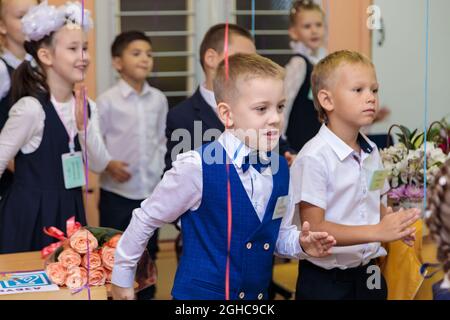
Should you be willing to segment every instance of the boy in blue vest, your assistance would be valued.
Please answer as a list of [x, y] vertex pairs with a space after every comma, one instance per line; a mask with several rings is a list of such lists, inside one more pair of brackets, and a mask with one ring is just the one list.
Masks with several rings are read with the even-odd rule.
[[294, 206], [289, 195], [289, 171], [286, 159], [272, 151], [277, 145], [283, 123], [284, 102], [283, 69], [268, 59], [255, 54], [237, 54], [229, 57], [229, 68], [222, 61], [214, 81], [214, 91], [218, 104], [218, 114], [226, 129], [217, 141], [204, 145], [199, 149], [180, 154], [151, 196], [142, 203], [140, 208], [134, 210], [132, 219], [117, 247], [112, 280], [113, 285], [112, 292], [115, 299], [134, 299], [133, 282], [137, 264], [148, 240], [156, 228], [180, 218], [183, 231], [183, 251], [177, 271], [172, 292], [174, 299], [214, 300], [229, 299], [267, 299], [267, 292], [272, 273], [272, 257], [274, 252], [280, 255], [300, 259], [310, 256], [325, 257], [335, 242], [334, 238], [323, 232], [310, 232], [308, 223], [303, 224], [301, 233], [284, 215]]

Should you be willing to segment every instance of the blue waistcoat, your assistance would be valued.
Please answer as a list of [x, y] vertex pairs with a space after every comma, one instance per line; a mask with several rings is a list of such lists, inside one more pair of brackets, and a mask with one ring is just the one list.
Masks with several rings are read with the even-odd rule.
[[[227, 253], [227, 173], [225, 164], [207, 164], [203, 155], [205, 150], [214, 150], [225, 161], [226, 154], [221, 144], [217, 141], [205, 145], [197, 150], [201, 155], [202, 161], [203, 190], [201, 205], [197, 210], [187, 212], [181, 217], [182, 231], [183, 251], [175, 278], [172, 294], [175, 299], [204, 300], [210, 299], [219, 300], [225, 299], [225, 280]], [[276, 155], [279, 159], [279, 168], [273, 176], [273, 189], [262, 223], [259, 219], [234, 166], [230, 164], [230, 174], [232, 213], [232, 230], [230, 256], [230, 299], [243, 299], [254, 300], [267, 298], [267, 292], [272, 276], [273, 255], [281, 223], [281, 218], [273, 219], [273, 215], [278, 198], [289, 194], [289, 169], [284, 158]]]

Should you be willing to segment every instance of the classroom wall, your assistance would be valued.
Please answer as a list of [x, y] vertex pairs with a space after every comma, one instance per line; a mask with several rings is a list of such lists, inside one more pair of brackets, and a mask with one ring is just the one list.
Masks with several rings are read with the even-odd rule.
[[371, 30], [368, 29], [367, 22], [369, 16], [366, 9], [372, 4], [372, 0], [322, 0], [322, 5], [328, 17], [328, 49], [330, 53], [339, 50], [345, 49], [358, 51], [363, 53], [370, 57], [371, 55]]
[[[378, 32], [374, 32], [373, 47], [373, 56], [377, 71], [380, 84], [380, 97], [381, 103], [390, 107], [392, 114], [385, 122], [373, 126], [373, 132], [386, 132], [391, 124], [403, 124], [412, 129], [417, 128], [423, 132], [425, 113], [426, 41], [426, 0], [375, 0], [374, 3], [380, 7], [385, 27], [385, 41], [380, 47], [379, 42], [380, 36]], [[428, 120], [428, 124], [450, 114], [449, 102], [450, 98], [448, 75], [450, 71], [450, 62], [448, 55], [450, 44], [448, 33], [450, 29], [450, 21], [447, 16], [450, 11], [450, 0], [431, 0], [430, 4], [429, 31], [429, 53]]]

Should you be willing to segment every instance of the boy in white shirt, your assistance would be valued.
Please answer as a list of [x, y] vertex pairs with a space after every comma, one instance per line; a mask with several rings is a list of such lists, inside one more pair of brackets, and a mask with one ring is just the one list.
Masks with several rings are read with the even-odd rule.
[[[133, 209], [139, 206], [142, 201], [150, 195], [161, 178], [164, 165], [165, 143], [165, 122], [168, 110], [168, 104], [167, 99], [161, 91], [152, 87], [147, 83], [147, 79], [153, 67], [152, 46], [150, 39], [143, 33], [138, 31], [128, 31], [117, 36], [111, 47], [114, 67], [122, 77], [116, 85], [101, 95], [97, 101], [100, 118], [100, 129], [110, 156], [118, 161], [110, 161], [106, 171], [100, 175], [100, 225], [124, 231], [131, 218], [131, 213]], [[147, 247], [152, 258], [156, 259], [157, 245], [157, 232], [149, 242]], [[145, 298], [152, 298], [154, 293], [148, 293]], [[149, 292], [154, 289], [143, 290]]]
[[372, 123], [378, 109], [378, 86], [375, 69], [371, 61], [359, 53], [347, 51], [339, 51], [328, 56], [316, 65], [312, 75], [312, 83], [315, 107], [323, 124], [318, 134], [303, 147], [291, 169], [294, 202], [298, 205], [302, 222], [309, 222], [312, 230], [323, 230], [335, 237], [337, 244], [330, 256], [320, 259], [310, 258], [299, 263], [299, 277], [297, 282], [296, 299], [386, 299], [387, 293], [386, 284], [380, 272], [379, 287], [371, 290], [367, 284], [368, 277], [374, 273], [368, 268], [376, 263], [374, 259], [387, 254], [380, 242], [387, 242], [402, 239], [409, 245], [413, 245], [415, 229], [410, 226], [419, 218], [419, 211], [415, 209], [394, 213], [380, 202], [381, 196], [389, 190], [379, 153], [374, 143], [360, 132], [361, 127]]

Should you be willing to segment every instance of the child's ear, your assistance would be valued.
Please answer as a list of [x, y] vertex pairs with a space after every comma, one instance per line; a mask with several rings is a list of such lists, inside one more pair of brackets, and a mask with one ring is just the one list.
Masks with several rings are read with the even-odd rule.
[[[3, 20], [0, 19], [0, 35], [5, 36], [7, 33], [7, 31], [4, 23]], [[2, 38], [1, 40], [3, 40]]]
[[123, 68], [122, 59], [119, 57], [113, 57], [112, 62], [113, 67], [119, 72], [121, 72]]
[[208, 49], [207, 49], [205, 53], [204, 58], [205, 70], [206, 68], [215, 70], [220, 62], [219, 55], [215, 49], [210, 48]]
[[232, 111], [230, 106], [226, 103], [224, 102], [220, 102], [217, 107], [218, 113], [219, 118], [224, 125], [226, 129], [232, 128], [234, 124]]
[[317, 97], [320, 104], [327, 112], [330, 112], [334, 110], [334, 106], [332, 97], [330, 91], [322, 89], [322, 90], [319, 91]]
[[49, 48], [43, 47], [41, 48], [39, 48], [37, 52], [37, 56], [40, 62], [44, 65], [49, 67], [52, 66], [53, 62], [53, 58]]
[[290, 38], [294, 41], [298, 41], [299, 40], [298, 37], [297, 33], [294, 27], [292, 26], [291, 26], [288, 31], [289, 33]]

